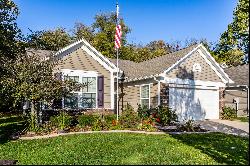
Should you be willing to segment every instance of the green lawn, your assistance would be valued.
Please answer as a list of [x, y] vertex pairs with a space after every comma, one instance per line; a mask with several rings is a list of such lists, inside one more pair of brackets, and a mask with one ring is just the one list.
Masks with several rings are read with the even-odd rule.
[[24, 119], [20, 116], [16, 115], [12, 115], [8, 116], [0, 117], [0, 144], [7, 142], [9, 140], [9, 136], [14, 133], [17, 132], [19, 132], [25, 129], [25, 125], [26, 123]]
[[56, 137], [54, 138], [34, 140], [19, 140], [15, 142], [12, 141], [0, 144], [0, 159], [14, 159], [18, 160], [18, 164], [162, 164], [166, 165], [173, 164], [248, 164], [248, 149], [249, 139], [235, 136], [218, 133], [201, 134], [169, 135], [153, 135], [124, 133], [96, 133], [94, 134], [80, 134]]
[[249, 117], [237, 117], [232, 120], [238, 120], [242, 122], [249, 122]]

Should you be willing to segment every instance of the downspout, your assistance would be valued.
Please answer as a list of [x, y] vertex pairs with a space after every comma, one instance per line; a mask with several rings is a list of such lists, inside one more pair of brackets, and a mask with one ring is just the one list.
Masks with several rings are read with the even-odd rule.
[[249, 116], [249, 86], [247, 86], [247, 116]]

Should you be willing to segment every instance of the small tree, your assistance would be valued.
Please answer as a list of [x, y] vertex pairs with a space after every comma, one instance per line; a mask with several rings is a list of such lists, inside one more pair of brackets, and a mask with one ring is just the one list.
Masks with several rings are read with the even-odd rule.
[[70, 81], [62, 81], [60, 78], [60, 73], [55, 73], [54, 69], [57, 63], [52, 56], [48, 60], [43, 60], [39, 57], [33, 52], [32, 54], [26, 54], [18, 56], [15, 60], [5, 62], [5, 66], [6, 72], [3, 77], [0, 78], [0, 82], [3, 86], [2, 89], [6, 91], [10, 92], [11, 96], [9, 96], [9, 101], [13, 102], [14, 108], [21, 104], [23, 101], [27, 101], [31, 102], [31, 115], [36, 117], [37, 113], [37, 106], [40, 101], [45, 101], [48, 103], [52, 103], [54, 99], [59, 99], [68, 94], [72, 91], [75, 86], [82, 86]]

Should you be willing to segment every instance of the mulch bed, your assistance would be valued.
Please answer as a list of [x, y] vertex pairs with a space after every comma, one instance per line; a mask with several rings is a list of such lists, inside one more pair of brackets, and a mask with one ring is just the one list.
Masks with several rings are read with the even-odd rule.
[[17, 165], [15, 164], [19, 161], [17, 160], [0, 160], [0, 165]]

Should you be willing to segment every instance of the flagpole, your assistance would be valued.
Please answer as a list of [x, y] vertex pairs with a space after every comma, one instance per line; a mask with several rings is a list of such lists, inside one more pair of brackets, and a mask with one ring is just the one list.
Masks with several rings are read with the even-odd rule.
[[117, 89], [116, 87], [117, 91], [117, 97], [116, 95], [117, 99], [116, 97], [117, 102], [116, 100], [117, 104], [117, 109], [116, 107], [117, 111], [117, 120], [118, 122], [119, 112], [119, 71], [118, 66], [119, 68], [118, 63], [118, 55], [119, 57], [118, 49], [116, 49], [117, 61]]
[[[117, 60], [116, 58], [117, 62], [116, 60], [117, 66], [117, 85], [116, 90], [117, 88], [116, 93], [117, 91], [116, 100], [116, 105], [117, 109], [116, 107], [117, 113], [117, 122], [119, 118], [119, 70], [118, 66], [119, 68], [118, 64], [118, 60], [119, 52], [117, 47], [116, 49], [116, 54]], [[116, 25], [118, 25], [118, 0], [116, 2]]]

